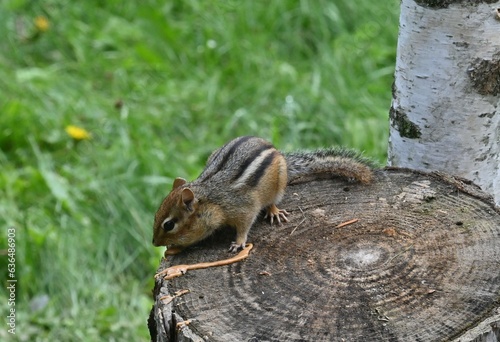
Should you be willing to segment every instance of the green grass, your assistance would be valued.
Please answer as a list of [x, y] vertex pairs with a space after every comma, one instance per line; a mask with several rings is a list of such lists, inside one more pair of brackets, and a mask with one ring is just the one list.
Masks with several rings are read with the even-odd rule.
[[[252, 134], [272, 140], [279, 149], [289, 150], [341, 144], [364, 151], [365, 155], [384, 164], [386, 156], [388, 121], [397, 34], [399, 2], [339, 1], [170, 1], [88, 1], [79, 2], [7, 0], [0, 3], [0, 226], [0, 249], [6, 249], [7, 227], [16, 227], [17, 341], [136, 341], [149, 339], [146, 322], [151, 304], [152, 278], [164, 249], [151, 246], [153, 214], [176, 176], [195, 178], [210, 152], [234, 136]], [[75, 141], [64, 132], [67, 125], [82, 127], [92, 134], [91, 140]], [[33, 21], [38, 16], [47, 17], [50, 29], [39, 33]], [[5, 256], [0, 257], [2, 279], [7, 279]], [[5, 324], [0, 330], [0, 339], [11, 338]], [[35, 305], [40, 298], [48, 298], [47, 305]], [[0, 313], [5, 318], [8, 307], [2, 303]], [[6, 286], [1, 286], [2, 301], [7, 296]]]

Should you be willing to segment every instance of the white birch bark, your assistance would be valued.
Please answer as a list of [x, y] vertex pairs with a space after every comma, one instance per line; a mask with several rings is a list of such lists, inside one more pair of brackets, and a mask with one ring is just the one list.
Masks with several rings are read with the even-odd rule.
[[500, 1], [402, 0], [393, 99], [390, 114], [389, 165], [427, 171], [438, 170], [470, 179], [494, 196], [496, 203], [500, 204], [500, 19]]

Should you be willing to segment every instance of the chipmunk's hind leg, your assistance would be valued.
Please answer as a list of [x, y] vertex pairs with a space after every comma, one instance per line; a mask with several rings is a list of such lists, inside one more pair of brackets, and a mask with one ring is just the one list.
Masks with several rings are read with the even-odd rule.
[[279, 225], [283, 222], [288, 222], [287, 214], [288, 216], [289, 214], [286, 210], [277, 208], [277, 205], [281, 200], [284, 194], [287, 183], [287, 167], [285, 158], [280, 153], [278, 159], [277, 157], [272, 165], [277, 172], [269, 173], [269, 177], [265, 179], [267, 193], [263, 197], [261, 203], [265, 204], [266, 213], [265, 218], [269, 218], [272, 225], [276, 219]]

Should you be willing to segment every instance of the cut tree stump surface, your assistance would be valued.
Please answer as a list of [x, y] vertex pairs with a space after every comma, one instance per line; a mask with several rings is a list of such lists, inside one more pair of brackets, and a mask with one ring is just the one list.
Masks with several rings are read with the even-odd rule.
[[[183, 276], [170, 280], [157, 280], [154, 293], [156, 300], [148, 323], [153, 341], [452, 341], [489, 317], [499, 316], [500, 288], [500, 215], [490, 198], [473, 185], [445, 175], [427, 174], [401, 169], [378, 170], [373, 185], [363, 185], [336, 180], [321, 180], [289, 186], [280, 207], [288, 210], [290, 222], [272, 226], [260, 217], [252, 228], [248, 240], [255, 246], [246, 260], [226, 266], [190, 271]], [[227, 251], [235, 233], [233, 229], [223, 229], [213, 236], [175, 256], [162, 260], [159, 271], [169, 266], [220, 260], [232, 256]], [[338, 228], [334, 227], [353, 218], [359, 221]], [[172, 300], [175, 291], [190, 290]], [[490, 336], [499, 336], [490, 330]]]

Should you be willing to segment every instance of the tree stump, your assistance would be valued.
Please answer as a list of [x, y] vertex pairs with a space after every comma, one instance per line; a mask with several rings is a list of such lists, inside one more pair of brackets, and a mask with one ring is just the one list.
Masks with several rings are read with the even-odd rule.
[[[155, 302], [148, 323], [153, 341], [454, 341], [497, 341], [500, 333], [500, 213], [489, 196], [467, 181], [436, 173], [431, 174], [401, 169], [384, 169], [376, 172], [376, 179], [370, 186], [336, 180], [317, 180], [288, 187], [280, 207], [288, 210], [290, 222], [274, 227], [260, 218], [251, 230], [248, 239], [255, 246], [246, 260], [226, 266], [190, 271], [183, 276], [170, 280], [157, 279], [154, 291]], [[159, 270], [178, 264], [188, 264], [225, 259], [232, 255], [226, 251], [236, 232], [231, 229], [223, 229], [205, 241], [161, 262]], [[172, 300], [171, 296], [179, 290], [190, 290]], [[358, 222], [338, 227], [342, 223], [354, 219]]]

